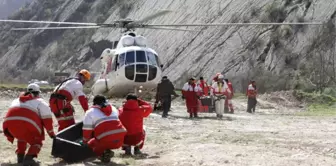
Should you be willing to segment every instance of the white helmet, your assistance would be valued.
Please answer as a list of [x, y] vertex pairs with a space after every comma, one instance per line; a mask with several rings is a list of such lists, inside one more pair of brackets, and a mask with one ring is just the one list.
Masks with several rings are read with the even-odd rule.
[[40, 92], [40, 86], [39, 85], [35, 83], [32, 83], [27, 86], [27, 91], [32, 92]]
[[224, 79], [224, 77], [221, 73], [218, 77], [218, 79]]

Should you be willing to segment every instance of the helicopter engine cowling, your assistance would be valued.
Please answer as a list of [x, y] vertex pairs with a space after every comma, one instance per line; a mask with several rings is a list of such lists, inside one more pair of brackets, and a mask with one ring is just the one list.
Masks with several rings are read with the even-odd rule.
[[142, 36], [136, 36], [135, 39], [135, 45], [138, 46], [142, 47], [146, 47], [147, 43], [146, 38]]
[[135, 41], [134, 37], [133, 37], [129, 35], [125, 35], [127, 36], [123, 36], [120, 40], [121, 43], [122, 41], [122, 44], [124, 47], [133, 46], [135, 42]]

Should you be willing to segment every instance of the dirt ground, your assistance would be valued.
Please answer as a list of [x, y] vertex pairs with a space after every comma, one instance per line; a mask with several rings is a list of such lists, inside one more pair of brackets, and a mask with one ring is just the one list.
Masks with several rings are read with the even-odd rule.
[[[236, 111], [234, 115], [228, 114], [221, 120], [215, 119], [215, 114], [205, 113], [200, 114], [200, 118], [193, 120], [188, 119], [183, 101], [178, 99], [174, 100], [172, 108], [169, 118], [165, 119], [161, 118], [160, 114], [152, 113], [145, 121], [147, 132], [147, 137], [143, 151], [148, 156], [141, 158], [123, 158], [121, 154], [124, 152], [120, 150], [115, 151], [117, 155], [109, 165], [168, 166], [195, 166], [200, 165], [204, 166], [233, 165], [321, 165], [335, 165], [336, 161], [335, 157], [336, 149], [336, 121], [335, 117], [312, 117], [298, 116], [297, 112], [304, 111], [303, 105], [291, 98], [291, 96], [285, 93], [279, 93], [279, 94], [267, 95], [262, 96], [259, 100], [259, 105], [255, 114], [250, 114], [245, 112], [246, 102], [246, 98], [238, 98], [233, 101]], [[0, 139], [0, 160], [1, 166], [12, 165], [15, 163], [16, 157], [14, 153], [16, 147], [5, 140], [3, 134]], [[47, 136], [39, 157], [43, 165], [66, 165], [61, 160], [52, 158], [51, 153], [51, 140]], [[5, 111], [12, 97], [4, 96], [0, 98], [0, 110]], [[103, 165], [97, 160], [90, 160], [72, 165]], [[79, 122], [82, 117], [82, 112], [78, 104], [76, 104], [77, 112], [76, 117]], [[120, 105], [121, 100], [109, 100], [118, 105]]]

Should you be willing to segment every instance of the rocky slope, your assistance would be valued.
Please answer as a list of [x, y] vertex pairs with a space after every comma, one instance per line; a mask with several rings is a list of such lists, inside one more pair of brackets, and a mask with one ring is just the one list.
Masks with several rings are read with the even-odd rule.
[[[336, 2], [332, 0], [276, 0], [213, 0], [209, 1], [199, 0], [131, 0], [127, 1], [119, 0], [61, 0], [57, 1], [41, 0], [35, 0], [31, 5], [17, 14], [15, 19], [21, 19], [111, 23], [114, 20], [127, 17], [137, 19], [144, 17], [161, 9], [170, 9], [174, 11], [150, 23], [205, 23], [240, 22], [325, 22], [325, 25], [284, 26], [235, 26], [194, 28], [203, 31], [197, 32], [184, 32], [138, 29], [137, 32], [147, 37], [153, 47], [159, 54], [164, 65], [165, 73], [178, 84], [183, 83], [188, 75], [209, 77], [218, 72], [224, 72], [235, 84], [237, 90], [244, 90], [249, 79], [254, 79], [258, 81], [260, 91], [296, 88], [318, 88], [335, 84], [335, 36], [334, 18], [336, 13]], [[28, 25], [16, 24], [1, 24], [0, 64], [2, 67], [1, 78], [13, 77], [21, 80], [28, 79], [32, 76], [48, 77], [54, 70], [67, 71], [73, 71], [77, 68], [89, 68], [93, 70], [99, 70], [99, 64], [97, 59], [104, 48], [112, 46], [112, 42], [118, 40], [120, 36], [120, 29], [110, 29], [43, 30], [24, 32], [18, 32], [8, 31], [13, 25], [23, 27]]]

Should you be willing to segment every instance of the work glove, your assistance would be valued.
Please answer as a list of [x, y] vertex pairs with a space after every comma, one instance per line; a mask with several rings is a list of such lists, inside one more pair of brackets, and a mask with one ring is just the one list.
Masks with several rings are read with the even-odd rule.
[[86, 147], [88, 147], [88, 144], [82, 140], [78, 142], [81, 146]]
[[57, 137], [54, 135], [50, 135], [48, 136], [52, 139], [55, 139]]

